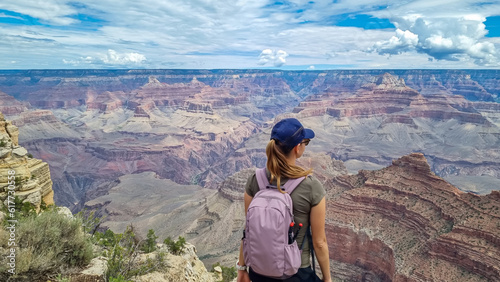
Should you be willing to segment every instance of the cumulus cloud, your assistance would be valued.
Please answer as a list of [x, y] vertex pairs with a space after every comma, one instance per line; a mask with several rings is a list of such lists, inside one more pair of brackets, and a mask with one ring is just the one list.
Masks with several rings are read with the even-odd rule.
[[404, 31], [400, 29], [396, 29], [396, 35], [391, 37], [390, 40], [377, 42], [374, 46], [374, 49], [378, 51], [381, 54], [399, 54], [414, 49], [418, 42], [418, 35], [408, 30]]
[[117, 53], [115, 50], [109, 49], [107, 54], [96, 57], [89, 56], [85, 57], [82, 57], [77, 60], [71, 60], [63, 59], [63, 64], [70, 64], [75, 66], [82, 65], [112, 65], [110, 66], [119, 65], [126, 65], [135, 64], [135, 65], [143, 63], [147, 59], [144, 55], [137, 53]]
[[115, 51], [116, 50], [109, 49], [107, 54], [102, 58], [102, 61], [107, 64], [120, 64], [118, 65], [132, 63], [139, 64], [146, 60], [146, 58], [144, 55], [137, 53], [126, 53], [120, 54]]
[[269, 63], [272, 63], [275, 67], [279, 67], [283, 66], [286, 62], [286, 57], [288, 57], [288, 53], [282, 50], [274, 51], [270, 49], [264, 49], [259, 56], [259, 60], [258, 64], [261, 65], [265, 65]]
[[484, 36], [488, 33], [483, 23], [486, 18], [475, 15], [465, 16], [453, 18], [449, 17], [445, 18], [424, 18], [420, 16], [411, 15], [405, 18], [393, 19], [397, 27], [396, 34], [388, 40], [376, 42], [372, 49], [380, 54], [386, 54], [393, 55], [411, 51], [415, 51], [426, 54], [437, 60], [444, 60], [455, 61], [462, 60], [467, 57], [473, 59], [476, 64], [485, 66], [498, 64], [498, 56], [494, 44], [485, 40]]
[[[325, 64], [334, 64], [352, 68], [429, 67], [428, 58], [434, 60], [432, 66], [441, 68], [474, 67], [490, 65], [497, 67], [500, 38], [485, 38], [486, 30], [481, 21], [490, 16], [498, 16], [500, 4], [496, 1], [452, 0], [443, 1], [429, 0], [409, 1], [387, 0], [381, 8], [380, 1], [372, 0], [353, 1], [301, 0], [280, 1], [273, 5], [267, 0], [246, 1], [188, 0], [183, 1], [107, 0], [72, 1], [66, 0], [45, 0], [42, 5], [32, 0], [0, 1], [0, 18], [16, 17], [16, 21], [5, 21], [0, 30], [0, 56], [18, 61], [16, 68], [61, 68], [69, 66], [92, 68], [180, 67], [185, 68], [248, 68], [257, 64], [276, 67], [292, 64], [307, 66], [314, 64], [318, 70]], [[366, 29], [355, 26], [336, 26], [335, 21], [344, 19], [347, 14], [351, 20], [362, 20], [364, 14], [383, 21], [390, 20], [396, 28]], [[8, 61], [0, 61], [0, 67], [7, 69], [12, 68]], [[406, 51], [405, 56], [387, 56], [379, 54], [396, 55]], [[257, 59], [255, 50], [263, 51]], [[286, 58], [293, 53], [293, 62]], [[371, 47], [375, 52], [364, 52]], [[467, 17], [466, 13], [480, 15]]]

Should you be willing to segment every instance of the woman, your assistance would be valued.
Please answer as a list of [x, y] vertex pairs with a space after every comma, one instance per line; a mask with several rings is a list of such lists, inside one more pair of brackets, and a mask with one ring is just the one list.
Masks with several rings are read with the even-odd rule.
[[[303, 226], [311, 225], [313, 246], [323, 275], [323, 281], [331, 282], [328, 249], [325, 232], [325, 212], [326, 208], [325, 199], [326, 192], [320, 182], [315, 178], [310, 176], [312, 169], [306, 170], [296, 165], [296, 159], [301, 157], [310, 141], [315, 135], [312, 130], [304, 128], [298, 120], [293, 118], [280, 120], [273, 128], [271, 134], [271, 139], [266, 148], [267, 161], [266, 172], [270, 183], [277, 186], [280, 191], [283, 184], [288, 180], [307, 176], [291, 194], [293, 205], [294, 222], [303, 223]], [[240, 245], [240, 255], [237, 263], [238, 275], [237, 281], [241, 282], [294, 281], [314, 281], [315, 274], [310, 265], [310, 256], [309, 243], [306, 238], [302, 253], [300, 269], [295, 275], [285, 280], [279, 280], [266, 277], [252, 271], [252, 269], [246, 270], [242, 247]], [[245, 189], [244, 200], [246, 213], [254, 195], [260, 190], [254, 173], [248, 180]], [[298, 247], [302, 245], [307, 228], [301, 228], [297, 238]]]

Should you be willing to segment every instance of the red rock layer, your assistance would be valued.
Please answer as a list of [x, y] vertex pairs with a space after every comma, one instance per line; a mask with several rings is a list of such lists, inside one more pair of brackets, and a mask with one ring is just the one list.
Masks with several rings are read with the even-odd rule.
[[353, 281], [494, 281], [500, 277], [500, 235], [498, 231], [500, 226], [500, 192], [494, 192], [485, 196], [464, 193], [433, 174], [423, 155], [418, 152], [393, 161], [393, 165], [377, 171], [360, 171], [358, 175], [350, 175], [338, 176], [327, 183], [327, 234], [334, 276]]
[[126, 96], [124, 92], [111, 92], [107, 91], [96, 95], [89, 95], [86, 101], [87, 109], [91, 110], [96, 109], [104, 113], [109, 113], [113, 111], [118, 108], [121, 108], [123, 105], [123, 97]]
[[59, 122], [60, 122], [53, 114], [51, 111], [47, 110], [34, 110], [36, 111], [27, 112], [22, 115], [17, 119], [13, 121], [13, 124], [19, 127], [21, 127], [25, 125], [36, 124], [36, 123], [45, 122], [49, 124], [55, 124]]
[[27, 110], [27, 104], [29, 103], [23, 102], [21, 102], [17, 100], [13, 97], [1, 91], [0, 92], [0, 112], [8, 116], [13, 115], [17, 115]]
[[384, 115], [388, 117], [385, 122], [400, 122], [408, 124], [413, 124], [412, 118], [425, 118], [443, 120], [455, 119], [464, 123], [489, 124], [491, 123], [474, 108], [474, 104], [466, 100], [461, 96], [454, 96], [439, 94], [423, 96], [417, 91], [406, 86], [404, 81], [386, 73], [378, 78], [374, 83], [365, 84], [352, 96], [342, 98], [336, 97], [330, 93], [326, 94], [319, 98], [316, 96], [300, 103], [298, 107], [294, 109], [294, 113], [299, 113], [300, 117], [319, 116], [326, 114], [336, 117], [357, 117], [361, 118], [377, 115]]
[[154, 77], [150, 77], [149, 82], [140, 88], [131, 92], [131, 100], [141, 104], [141, 101], [154, 101], [157, 106], [182, 106], [185, 100], [191, 98], [196, 94], [200, 92], [205, 85], [195, 79], [189, 83], [179, 83], [169, 84], [160, 82]]

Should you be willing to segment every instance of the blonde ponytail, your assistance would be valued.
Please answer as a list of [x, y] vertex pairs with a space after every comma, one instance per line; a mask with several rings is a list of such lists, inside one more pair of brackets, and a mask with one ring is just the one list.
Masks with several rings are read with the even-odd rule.
[[266, 148], [267, 162], [266, 166], [271, 175], [270, 184], [276, 179], [278, 190], [282, 193], [286, 193], [281, 188], [281, 177], [292, 179], [299, 178], [303, 176], [306, 176], [312, 173], [312, 169], [306, 170], [301, 167], [296, 165], [292, 165], [288, 163], [287, 158], [281, 147], [279, 146], [279, 142], [273, 139], [271, 139]]

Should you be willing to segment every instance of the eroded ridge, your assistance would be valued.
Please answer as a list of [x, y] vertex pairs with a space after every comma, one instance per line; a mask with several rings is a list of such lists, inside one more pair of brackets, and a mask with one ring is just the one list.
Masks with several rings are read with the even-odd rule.
[[423, 154], [414, 153], [394, 161], [391, 166], [377, 171], [361, 171], [356, 175], [345, 175], [337, 177], [327, 183], [328, 192], [327, 215], [327, 233], [334, 275], [346, 279], [360, 279], [364, 281], [477, 281], [494, 280], [500, 278], [500, 193], [496, 191], [484, 196], [463, 192], [432, 173]]

